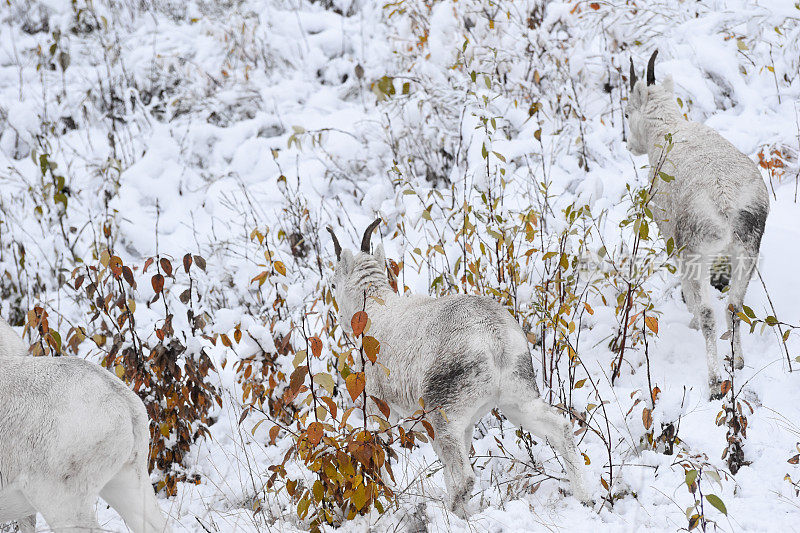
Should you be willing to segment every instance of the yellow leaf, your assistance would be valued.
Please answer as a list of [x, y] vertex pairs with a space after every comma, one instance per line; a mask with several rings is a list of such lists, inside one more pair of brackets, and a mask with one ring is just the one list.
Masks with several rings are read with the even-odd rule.
[[655, 317], [651, 316], [647, 316], [645, 319], [645, 323], [648, 328], [654, 333], [657, 334], [658, 332], [658, 319]]
[[296, 368], [302, 364], [305, 360], [308, 353], [304, 350], [298, 350], [294, 358], [293, 363], [293, 367]]
[[115, 374], [121, 379], [123, 379], [125, 374], [125, 368], [121, 365], [119, 364], [115, 366]]
[[314, 375], [313, 381], [324, 388], [329, 394], [333, 394], [334, 386], [334, 381], [331, 375], [327, 373], [319, 373]]
[[282, 275], [286, 275], [286, 268], [284, 264], [280, 261], [275, 261], [273, 264], [274, 269], [278, 274]]
[[324, 494], [323, 486], [320, 480], [316, 480], [313, 486], [312, 491], [314, 496], [314, 500], [317, 504], [321, 502]]
[[100, 257], [100, 263], [106, 268], [109, 264], [111, 256], [107, 249], [105, 249], [101, 252]]
[[355, 491], [351, 497], [351, 501], [357, 510], [361, 510], [364, 506], [366, 502], [366, 489], [362, 483]]
[[377, 356], [380, 350], [380, 342], [372, 336], [364, 336], [362, 340], [362, 344], [365, 353], [368, 359], [373, 363], [375, 363], [377, 359]]

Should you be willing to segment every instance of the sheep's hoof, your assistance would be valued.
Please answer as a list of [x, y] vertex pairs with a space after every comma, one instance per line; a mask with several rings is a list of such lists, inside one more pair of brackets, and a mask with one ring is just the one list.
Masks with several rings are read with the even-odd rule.
[[451, 501], [449, 507], [451, 512], [460, 518], [466, 520], [470, 514], [468, 510], [468, 497], [471, 492], [471, 484], [470, 487], [458, 493]]
[[468, 518], [469, 514], [464, 503], [459, 505], [452, 505], [450, 511], [462, 520], [466, 520]]
[[744, 360], [742, 356], [737, 355], [734, 359], [734, 368], [738, 370], [743, 368], [744, 366]]
[[723, 398], [724, 396], [721, 389], [721, 381], [714, 381], [709, 385], [710, 393], [709, 395], [711, 400], [717, 400]]
[[581, 494], [573, 494], [578, 500], [581, 504], [587, 507], [593, 507], [595, 504], [595, 500], [588, 494], [584, 492], [579, 493]]

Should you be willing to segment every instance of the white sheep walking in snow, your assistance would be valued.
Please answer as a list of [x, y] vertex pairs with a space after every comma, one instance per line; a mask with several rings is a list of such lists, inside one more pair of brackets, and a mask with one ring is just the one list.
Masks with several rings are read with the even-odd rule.
[[34, 532], [36, 511], [41, 513], [50, 527], [57, 532], [100, 531], [94, 508], [99, 496], [113, 506], [135, 533], [159, 533], [168, 529], [150, 483], [147, 467], [149, 448], [148, 416], [141, 400], [115, 376], [97, 365], [72, 357], [28, 357], [23, 341], [10, 326], [0, 319], [0, 524], [18, 519], [21, 532]]
[[351, 320], [356, 311], [365, 310], [373, 323], [368, 333], [381, 343], [378, 364], [367, 363], [366, 382], [368, 393], [386, 401], [395, 415], [408, 416], [418, 409], [418, 402], [421, 397], [427, 409], [434, 409], [429, 416], [435, 431], [433, 447], [443, 465], [450, 509], [463, 518], [474, 483], [474, 476], [469, 459], [474, 424], [497, 405], [513, 423], [550, 442], [563, 458], [574, 495], [583, 502], [590, 501], [580, 469], [581, 461], [573, 437], [569, 421], [541, 399], [525, 334], [511, 314], [496, 301], [486, 297], [455, 295], [436, 298], [395, 294], [387, 280], [383, 248], [379, 244], [373, 254], [369, 253], [370, 234], [382, 220], [378, 219], [366, 229], [359, 254], [354, 256], [349, 250], [342, 250], [333, 231], [329, 228], [335, 247], [337, 262], [333, 279], [340, 326], [351, 332]]
[[[714, 130], [702, 124], [685, 120], [676, 103], [671, 76], [667, 76], [662, 84], [655, 85], [654, 65], [657, 51], [652, 54], [647, 67], [646, 80], [637, 81], [632, 60], [630, 74], [631, 91], [626, 111], [629, 125], [628, 149], [635, 155], [647, 154], [652, 168], [661, 156], [666, 134], [672, 134], [673, 147], [663, 168], [665, 173], [675, 177], [669, 182], [658, 179], [653, 199], [655, 219], [664, 238], [673, 238], [675, 246], [681, 249], [683, 296], [705, 338], [710, 391], [712, 398], [720, 395], [721, 378], [714, 313], [711, 306], [710, 271], [712, 265], [726, 258], [730, 261], [729, 302], [737, 312], [741, 311], [746, 290], [757, 262], [760, 244], [769, 210], [769, 201], [766, 186], [755, 163]], [[736, 369], [744, 365], [738, 321], [726, 311], [728, 330], [734, 329], [734, 357]], [[691, 260], [698, 269], [686, 268]]]

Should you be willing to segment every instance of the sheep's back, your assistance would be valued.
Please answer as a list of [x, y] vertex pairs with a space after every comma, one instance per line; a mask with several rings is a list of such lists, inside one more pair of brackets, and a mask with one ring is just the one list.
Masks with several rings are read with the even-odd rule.
[[375, 370], [368, 375], [368, 384], [371, 378], [377, 394], [410, 410], [415, 409], [421, 396], [429, 403], [446, 403], [465, 389], [498, 377], [503, 370], [516, 364], [520, 355], [527, 355], [527, 342], [519, 325], [503, 306], [491, 298], [467, 295], [453, 295], [439, 298], [401, 297], [398, 303], [388, 305], [382, 318], [376, 320], [373, 313], [373, 334], [381, 343], [379, 362], [391, 371], [388, 377], [382, 370]]
[[766, 187], [755, 163], [717, 132], [701, 123], [685, 122], [673, 134], [674, 146], [661, 170], [675, 179], [667, 183], [659, 179], [654, 200], [657, 208], [654, 212], [660, 228], [668, 237], [674, 237], [677, 246], [691, 245], [693, 241], [709, 242], [713, 241], [730, 242], [735, 227], [743, 212], [764, 211], [764, 218], [768, 209], [768, 197]]

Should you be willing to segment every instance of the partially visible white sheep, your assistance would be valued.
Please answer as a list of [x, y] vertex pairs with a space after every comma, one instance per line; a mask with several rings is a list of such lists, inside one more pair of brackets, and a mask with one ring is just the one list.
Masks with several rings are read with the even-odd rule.
[[27, 357], [24, 343], [9, 325], [0, 319], [0, 524], [18, 519], [21, 532], [29, 533], [34, 530], [36, 511], [40, 512], [49, 526], [56, 532], [100, 531], [94, 509], [99, 496], [113, 506], [135, 533], [159, 533], [167, 530], [166, 522], [153, 492], [147, 469], [149, 446], [149, 423], [145, 408], [138, 396], [107, 370], [81, 359], [70, 357]]
[[27, 355], [28, 351], [28, 347], [23, 340], [9, 324], [0, 317], [0, 358], [11, 356]]
[[351, 320], [356, 311], [365, 310], [373, 323], [368, 333], [381, 343], [378, 364], [367, 363], [365, 371], [368, 393], [386, 401], [395, 415], [409, 416], [418, 408], [421, 397], [427, 409], [434, 409], [429, 416], [435, 431], [433, 447], [443, 465], [450, 509], [463, 518], [474, 482], [469, 456], [474, 426], [481, 417], [497, 406], [513, 423], [550, 442], [563, 458], [574, 495], [583, 502], [591, 501], [580, 470], [582, 462], [574, 442], [570, 422], [540, 398], [526, 336], [512, 315], [495, 300], [485, 297], [458, 295], [436, 298], [395, 294], [387, 280], [383, 248], [379, 244], [373, 254], [369, 253], [370, 234], [382, 220], [378, 219], [366, 229], [358, 255], [342, 249], [331, 228], [337, 259], [333, 280], [341, 328], [351, 332]]
[[[652, 54], [647, 67], [646, 81], [637, 81], [632, 60], [630, 72], [631, 91], [626, 111], [629, 125], [628, 149], [636, 155], [648, 154], [651, 167], [655, 167], [661, 156], [666, 134], [672, 134], [673, 147], [663, 168], [664, 173], [674, 176], [672, 181], [657, 180], [653, 199], [655, 219], [664, 238], [673, 238], [676, 247], [681, 248], [682, 286], [684, 298], [705, 338], [710, 396], [719, 397], [721, 381], [714, 313], [711, 306], [710, 271], [712, 265], [728, 257], [731, 268], [729, 284], [729, 302], [737, 312], [741, 311], [746, 290], [757, 262], [760, 244], [769, 210], [769, 200], [766, 186], [755, 163], [714, 130], [702, 124], [685, 120], [676, 103], [671, 75], [660, 85], [655, 85], [654, 64], [657, 51]], [[735, 368], [743, 368], [739, 322], [726, 312], [728, 329], [734, 329]]]

